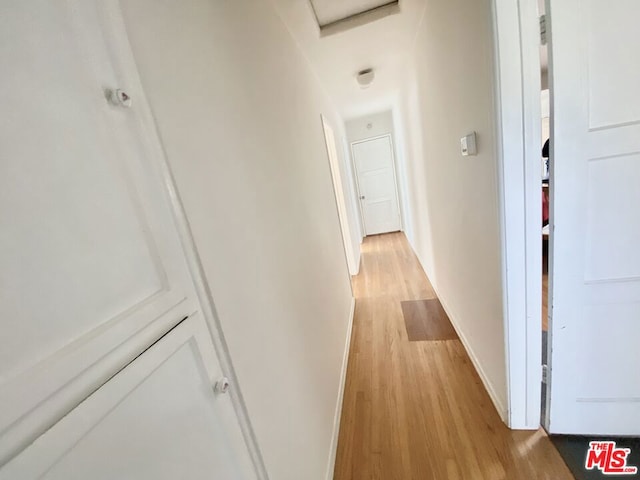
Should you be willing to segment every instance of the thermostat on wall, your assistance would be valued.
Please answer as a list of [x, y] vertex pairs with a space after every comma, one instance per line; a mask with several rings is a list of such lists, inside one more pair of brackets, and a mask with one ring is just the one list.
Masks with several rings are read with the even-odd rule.
[[472, 131], [472, 133], [461, 138], [461, 152], [463, 156], [475, 155], [477, 154], [476, 143], [476, 133]]

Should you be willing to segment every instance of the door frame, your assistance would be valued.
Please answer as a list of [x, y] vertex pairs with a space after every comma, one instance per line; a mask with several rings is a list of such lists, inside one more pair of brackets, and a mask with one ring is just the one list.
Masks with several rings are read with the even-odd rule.
[[350, 152], [353, 174], [355, 178], [357, 201], [360, 213], [360, 219], [362, 232], [364, 237], [368, 236], [366, 226], [364, 212], [362, 206], [360, 188], [358, 176], [358, 172], [355, 159], [354, 148], [355, 145], [383, 138], [388, 138], [390, 146], [392, 163], [393, 177], [396, 194], [396, 201], [400, 224], [400, 231], [404, 231], [402, 211], [400, 207], [400, 191], [397, 179], [398, 178], [396, 161], [395, 156], [395, 148], [391, 132], [385, 134], [379, 135], [351, 142], [350, 143]]
[[495, 57], [494, 86], [496, 117], [496, 139], [498, 162], [498, 188], [501, 241], [504, 328], [508, 401], [508, 426], [513, 429], [539, 429], [541, 412], [542, 350], [541, 301], [542, 297], [541, 218], [541, 120], [540, 35], [537, 0], [492, 0]]
[[[346, 261], [350, 275], [357, 275], [359, 270], [359, 264], [356, 253], [353, 249], [352, 237], [352, 233], [349, 227], [349, 221], [341, 170], [339, 162], [340, 162], [336, 138], [335, 131], [328, 119], [325, 115], [321, 114], [321, 120], [326, 149], [331, 176], [337, 212], [343, 242]], [[331, 147], [329, 143], [329, 133], [334, 143]]]

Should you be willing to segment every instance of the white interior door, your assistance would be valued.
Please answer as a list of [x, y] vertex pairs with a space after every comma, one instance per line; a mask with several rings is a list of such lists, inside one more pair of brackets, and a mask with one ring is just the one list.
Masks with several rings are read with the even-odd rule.
[[640, 435], [640, 377], [637, 373], [640, 357], [640, 215], [638, 211], [640, 204], [640, 72], [638, 62], [640, 3], [636, 0], [550, 0], [551, 35], [552, 125], [551, 299], [552, 303], [550, 401], [546, 428], [554, 433]]
[[194, 479], [245, 480], [256, 479], [244, 450], [236, 447], [244, 442], [237, 425], [233, 425], [233, 408], [228, 394], [214, 392], [214, 384], [222, 376], [206, 326], [201, 318], [190, 317], [146, 351], [0, 470], [0, 480], [79, 480], [150, 479], [157, 480]]
[[401, 230], [401, 224], [392, 144], [390, 135], [388, 135], [351, 144], [355, 168], [365, 235], [371, 235]]

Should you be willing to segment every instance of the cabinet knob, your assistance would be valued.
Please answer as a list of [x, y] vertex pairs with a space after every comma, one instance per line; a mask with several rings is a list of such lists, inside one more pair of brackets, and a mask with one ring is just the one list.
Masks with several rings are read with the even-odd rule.
[[131, 96], [124, 91], [120, 89], [116, 89], [109, 92], [109, 99], [112, 104], [122, 107], [126, 108], [130, 108], [132, 104]]
[[230, 382], [228, 378], [226, 377], [221, 377], [215, 384], [214, 388], [214, 392], [217, 394], [226, 394], [228, 391], [230, 387]]

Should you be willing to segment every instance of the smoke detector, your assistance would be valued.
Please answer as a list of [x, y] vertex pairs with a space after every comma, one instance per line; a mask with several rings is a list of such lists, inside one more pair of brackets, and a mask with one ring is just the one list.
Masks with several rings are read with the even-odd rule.
[[374, 69], [370, 68], [362, 70], [357, 73], [356, 78], [357, 82], [361, 88], [368, 88], [372, 83], [375, 77]]

